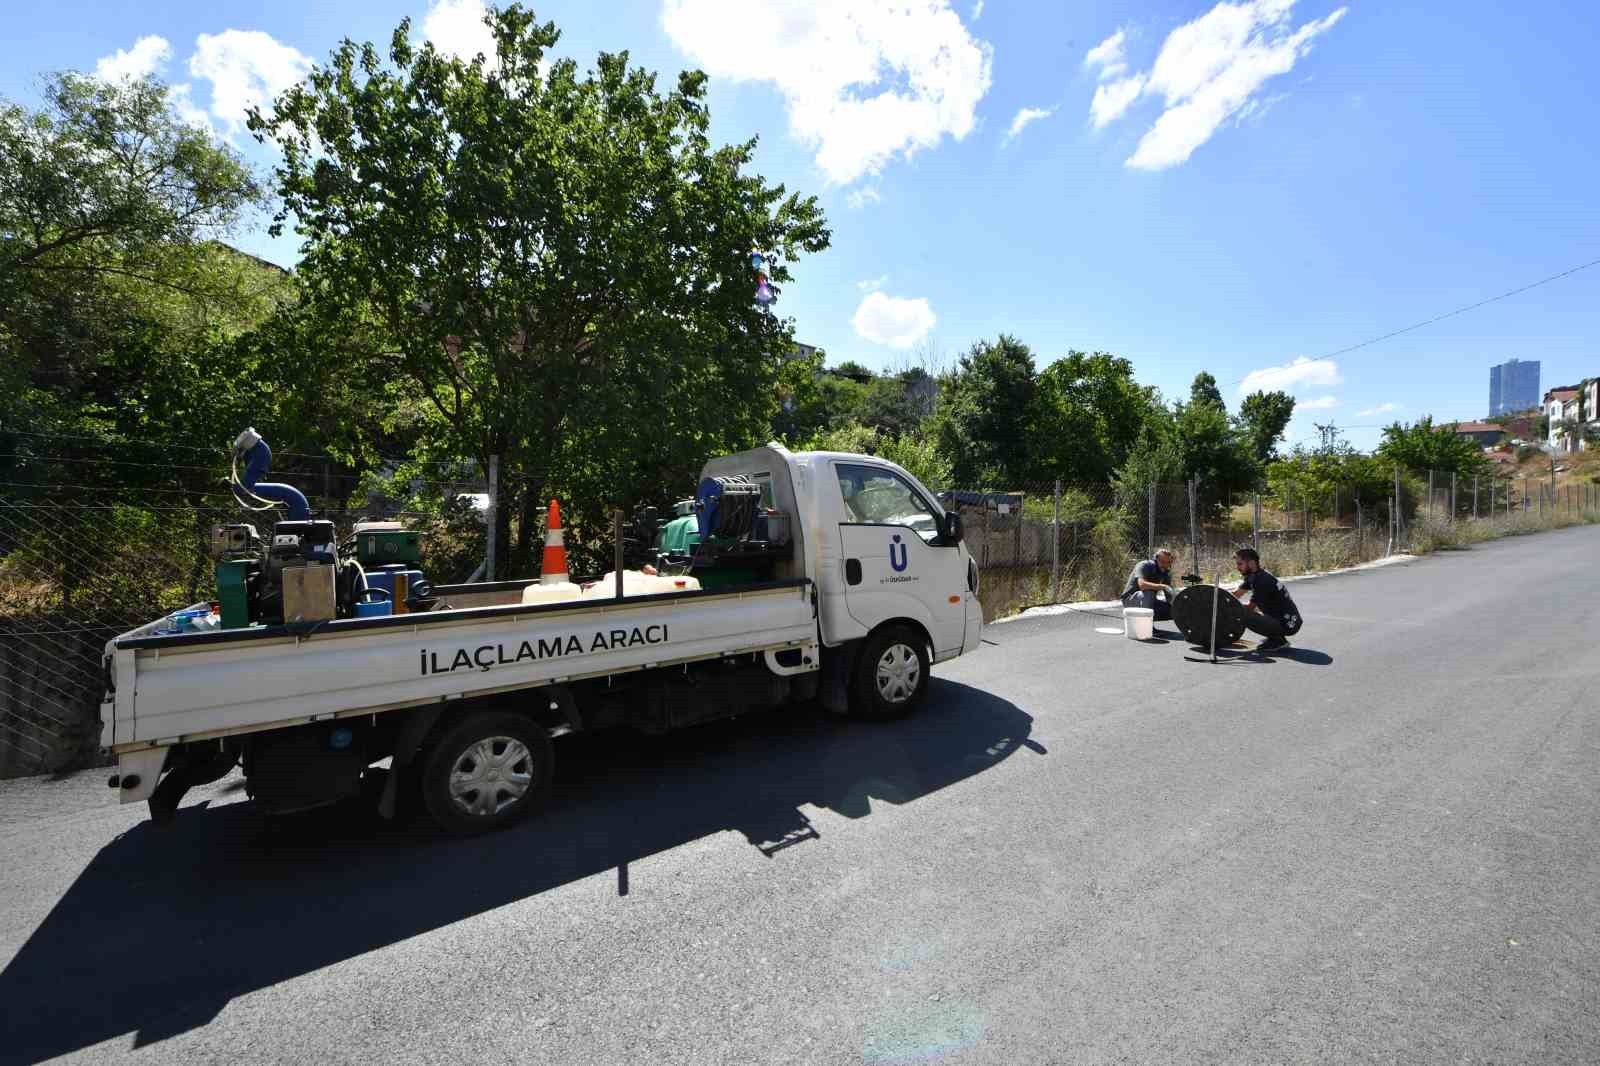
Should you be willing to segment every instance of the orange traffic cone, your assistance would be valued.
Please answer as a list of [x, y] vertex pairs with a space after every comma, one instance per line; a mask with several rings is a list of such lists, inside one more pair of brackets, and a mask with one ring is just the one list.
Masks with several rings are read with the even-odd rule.
[[552, 498], [549, 507], [540, 578], [541, 584], [556, 584], [565, 583], [569, 580], [558, 499]]

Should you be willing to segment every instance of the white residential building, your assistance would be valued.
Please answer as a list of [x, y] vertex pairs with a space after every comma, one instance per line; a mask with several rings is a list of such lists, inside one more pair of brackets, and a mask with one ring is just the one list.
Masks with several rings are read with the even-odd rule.
[[1561, 432], [1564, 422], [1578, 417], [1580, 406], [1580, 390], [1576, 388], [1550, 390], [1544, 395], [1543, 409], [1548, 421], [1547, 437], [1548, 445], [1553, 451], [1563, 453], [1581, 450], [1581, 434], [1565, 434]]

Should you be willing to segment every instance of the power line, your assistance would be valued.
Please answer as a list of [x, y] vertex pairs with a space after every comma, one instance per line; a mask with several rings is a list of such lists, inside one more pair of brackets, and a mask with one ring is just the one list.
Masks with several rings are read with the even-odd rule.
[[[1531, 290], [1600, 265], [1600, 259], [1595, 259], [1533, 282], [1436, 316], [1340, 349], [1317, 356], [1310, 361], [1320, 361], [1334, 358], [1425, 327]], [[1229, 384], [1240, 384], [1252, 375], [1247, 375]]]

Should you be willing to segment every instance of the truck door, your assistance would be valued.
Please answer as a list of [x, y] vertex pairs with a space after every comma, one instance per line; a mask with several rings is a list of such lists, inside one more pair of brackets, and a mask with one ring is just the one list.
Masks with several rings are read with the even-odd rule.
[[944, 544], [938, 537], [940, 510], [902, 477], [886, 467], [841, 461], [833, 464], [844, 503], [840, 535], [844, 569], [846, 606], [851, 617], [869, 629], [895, 616], [916, 619], [926, 627], [932, 639], [936, 659], [961, 653], [965, 627], [966, 562], [958, 544]]

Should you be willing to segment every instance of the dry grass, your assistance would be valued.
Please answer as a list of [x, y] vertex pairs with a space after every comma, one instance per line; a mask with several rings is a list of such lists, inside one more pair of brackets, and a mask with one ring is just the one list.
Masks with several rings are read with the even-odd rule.
[[[1064, 563], [1059, 590], [1053, 590], [1049, 565], [984, 569], [979, 592], [986, 620], [991, 621], [1017, 614], [1031, 606], [1116, 599], [1130, 570], [1143, 556], [1131, 552], [1101, 550]], [[1308, 551], [1304, 536], [1263, 538], [1260, 550], [1264, 569], [1283, 577], [1342, 569], [1383, 558], [1388, 554], [1388, 528], [1378, 526], [1359, 535], [1354, 531], [1313, 530]], [[1441, 518], [1418, 518], [1406, 531], [1400, 550], [1415, 554], [1462, 549], [1477, 543], [1580, 525], [1600, 524], [1600, 513], [1533, 512], [1448, 522]], [[1198, 571], [1208, 580], [1232, 576], [1234, 543], [1219, 535], [1200, 552]], [[1192, 551], [1174, 544], [1182, 556], [1174, 566], [1174, 573], [1187, 572], [1195, 565]], [[1248, 543], [1248, 531], [1236, 543]]]

